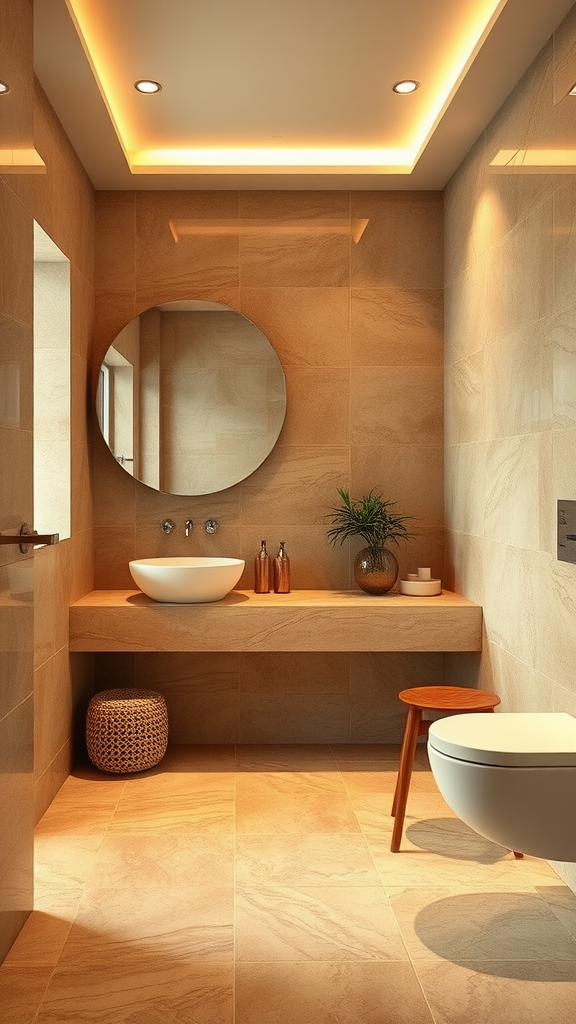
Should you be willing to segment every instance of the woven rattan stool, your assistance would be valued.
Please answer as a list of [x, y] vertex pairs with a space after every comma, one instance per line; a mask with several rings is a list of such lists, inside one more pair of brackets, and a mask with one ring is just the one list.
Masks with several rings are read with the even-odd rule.
[[461, 687], [439, 686], [425, 686], [403, 690], [398, 696], [408, 707], [408, 715], [401, 749], [399, 769], [391, 813], [395, 819], [391, 844], [391, 852], [399, 852], [403, 829], [406, 807], [418, 737], [426, 735], [431, 722], [422, 720], [422, 710], [443, 711], [446, 716], [465, 713], [493, 712], [495, 707], [500, 703], [500, 698], [495, 694], [485, 691]]
[[161, 694], [150, 690], [124, 688], [102, 691], [91, 699], [87, 712], [86, 735], [88, 753], [91, 760], [96, 767], [108, 772], [125, 773], [142, 771], [158, 764], [166, 752], [168, 737], [168, 717], [165, 699]]

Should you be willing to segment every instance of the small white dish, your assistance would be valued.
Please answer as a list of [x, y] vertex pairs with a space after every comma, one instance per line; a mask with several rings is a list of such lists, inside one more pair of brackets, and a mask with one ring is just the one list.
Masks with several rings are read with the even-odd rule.
[[400, 580], [400, 593], [409, 596], [436, 596], [442, 593], [441, 579], [420, 580], [418, 579], [408, 579], [406, 580]]

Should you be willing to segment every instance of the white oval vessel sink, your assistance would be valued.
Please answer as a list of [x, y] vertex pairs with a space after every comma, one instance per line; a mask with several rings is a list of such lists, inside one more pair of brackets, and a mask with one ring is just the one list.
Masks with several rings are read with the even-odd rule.
[[148, 596], [156, 601], [170, 603], [201, 603], [219, 601], [233, 589], [242, 574], [245, 564], [244, 560], [221, 557], [205, 557], [183, 556], [181, 557], [147, 558], [133, 560], [129, 562], [130, 573], [138, 587]]

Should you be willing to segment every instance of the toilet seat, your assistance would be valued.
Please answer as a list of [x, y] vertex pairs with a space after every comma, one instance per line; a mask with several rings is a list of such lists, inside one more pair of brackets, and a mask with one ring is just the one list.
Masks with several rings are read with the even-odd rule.
[[499, 713], [492, 715], [470, 713], [445, 718], [431, 724], [428, 733], [428, 745], [443, 755], [467, 762], [505, 767], [576, 767], [576, 719], [567, 713]]

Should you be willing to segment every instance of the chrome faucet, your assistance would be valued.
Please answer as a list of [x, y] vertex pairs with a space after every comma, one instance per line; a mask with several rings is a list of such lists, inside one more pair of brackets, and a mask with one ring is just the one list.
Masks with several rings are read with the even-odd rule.
[[188, 537], [190, 536], [190, 533], [193, 528], [193, 522], [190, 518], [185, 521], [185, 536]]

